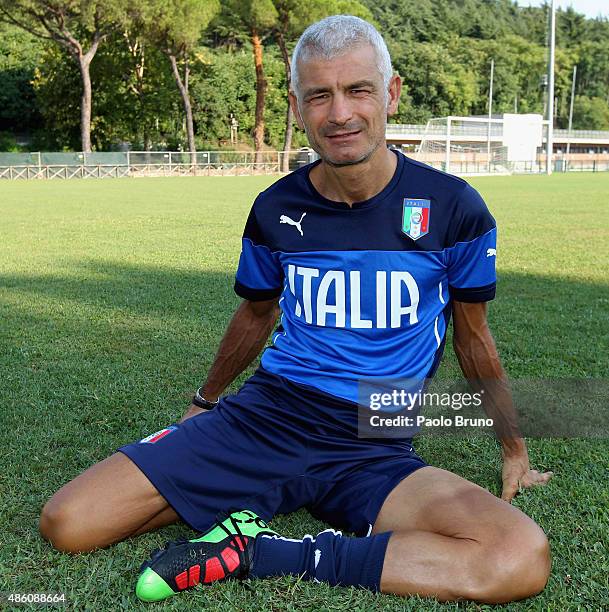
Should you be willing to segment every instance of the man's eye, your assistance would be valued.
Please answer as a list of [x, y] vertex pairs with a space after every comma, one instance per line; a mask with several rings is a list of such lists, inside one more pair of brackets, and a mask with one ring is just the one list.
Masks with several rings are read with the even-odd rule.
[[358, 95], [364, 95], [369, 93], [369, 91], [364, 89], [353, 89], [352, 92], [353, 94]]

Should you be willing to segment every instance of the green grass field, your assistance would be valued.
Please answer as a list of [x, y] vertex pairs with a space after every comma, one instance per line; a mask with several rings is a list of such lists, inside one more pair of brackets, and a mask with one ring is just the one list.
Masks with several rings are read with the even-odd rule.
[[[136, 600], [133, 589], [138, 567], [151, 549], [189, 530], [180, 524], [88, 555], [70, 556], [53, 551], [37, 534], [37, 516], [46, 499], [68, 480], [124, 443], [140, 438], [177, 419], [207, 371], [227, 321], [239, 300], [231, 290], [243, 225], [253, 197], [275, 179], [270, 177], [84, 180], [0, 183], [0, 412], [2, 419], [0, 490], [0, 590], [23, 592], [65, 592], [71, 609], [108, 610], [149, 608]], [[499, 223], [499, 296], [490, 307], [490, 320], [506, 369], [511, 377], [608, 377], [609, 366], [609, 173], [473, 179]], [[553, 554], [552, 577], [543, 595], [504, 609], [609, 609], [609, 440], [530, 440], [532, 466], [556, 473], [548, 487], [524, 492], [513, 503], [539, 522], [550, 538]], [[354, 589], [336, 588], [287, 579], [219, 585], [171, 599], [153, 609], [207, 610], [401, 610], [479, 608], [473, 604], [443, 605], [430, 600], [375, 595]], [[434, 438], [423, 438], [416, 448], [429, 463], [454, 471], [497, 494], [500, 490], [498, 445], [490, 438]], [[324, 528], [302, 510], [294, 515], [276, 517], [272, 526], [292, 538]], [[443, 376], [458, 375], [456, 360], [449, 347], [441, 371]]]

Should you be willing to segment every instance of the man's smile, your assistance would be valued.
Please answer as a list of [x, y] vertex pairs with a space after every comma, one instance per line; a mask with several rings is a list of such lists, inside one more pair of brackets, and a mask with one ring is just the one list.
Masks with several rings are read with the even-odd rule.
[[345, 132], [329, 135], [326, 137], [333, 142], [339, 142], [348, 141], [353, 139], [358, 136], [361, 132], [361, 130], [356, 130], [358, 131]]

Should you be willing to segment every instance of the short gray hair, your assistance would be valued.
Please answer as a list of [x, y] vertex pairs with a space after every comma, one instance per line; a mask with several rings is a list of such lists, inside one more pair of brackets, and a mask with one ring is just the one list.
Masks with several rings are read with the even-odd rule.
[[298, 63], [314, 57], [320, 57], [329, 60], [344, 54], [353, 49], [369, 43], [375, 51], [377, 59], [377, 67], [383, 78], [385, 93], [387, 95], [388, 86], [393, 74], [391, 59], [385, 41], [375, 27], [368, 22], [358, 17], [349, 15], [335, 15], [323, 19], [309, 26], [300, 37], [293, 52], [291, 63], [291, 73], [292, 89], [297, 93], [299, 84]]

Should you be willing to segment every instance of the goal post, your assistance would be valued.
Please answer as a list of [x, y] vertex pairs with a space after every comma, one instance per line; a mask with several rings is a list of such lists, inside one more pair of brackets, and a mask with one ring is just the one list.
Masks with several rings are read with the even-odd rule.
[[542, 141], [543, 123], [541, 115], [527, 114], [528, 115], [506, 114], [500, 117], [469, 117], [449, 116], [429, 120], [416, 155], [417, 160], [447, 172], [461, 175], [484, 174], [511, 174], [515, 172], [541, 172], [546, 161], [542, 157]]

